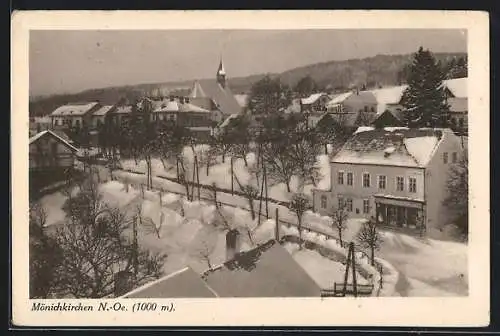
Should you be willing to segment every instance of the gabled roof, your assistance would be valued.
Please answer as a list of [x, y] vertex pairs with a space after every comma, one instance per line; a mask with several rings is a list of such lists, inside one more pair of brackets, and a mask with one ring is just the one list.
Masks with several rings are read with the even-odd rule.
[[88, 112], [96, 106], [98, 105], [98, 102], [92, 102], [88, 103], [76, 103], [63, 105], [59, 107], [50, 114], [53, 116], [70, 116], [83, 115]]
[[377, 109], [377, 113], [379, 114], [383, 113], [388, 105], [395, 105], [400, 103], [402, 96], [404, 92], [408, 86], [406, 85], [399, 86], [389, 87], [371, 90], [372, 94], [374, 95], [376, 99], [378, 104]]
[[468, 79], [469, 78], [465, 77], [464, 78], [460, 78], [445, 80], [444, 82], [444, 86], [452, 93], [454, 97], [459, 97], [464, 98], [468, 97]]
[[320, 289], [318, 285], [281, 245], [273, 240], [271, 240], [252, 250], [240, 253], [232, 260], [225, 263], [219, 267], [204, 273], [203, 278], [210, 287], [221, 297], [320, 297]]
[[115, 106], [111, 105], [105, 105], [100, 108], [93, 113], [93, 116], [104, 116]]
[[352, 91], [348, 91], [350, 92], [347, 92], [335, 95], [327, 104], [327, 106], [333, 106], [337, 104], [339, 104], [343, 102], [354, 93]]
[[122, 298], [210, 298], [217, 297], [217, 294], [200, 278], [202, 277], [189, 267], [185, 268], [154, 281], [146, 284], [122, 296]]
[[235, 94], [234, 96], [240, 106], [243, 107], [247, 106], [248, 100], [249, 95], [247, 94]]
[[167, 99], [154, 103], [154, 107], [153, 111], [154, 113], [175, 112], [193, 112], [206, 113], [210, 113], [211, 111], [207, 109], [201, 107], [190, 103], [181, 103], [177, 100], [172, 100]]
[[415, 129], [409, 129], [405, 127], [386, 127], [382, 129], [378, 129], [367, 127], [359, 128], [355, 133], [344, 145], [340, 151], [333, 157], [332, 162], [339, 163], [345, 163], [368, 164], [413, 167], [426, 167], [433, 155], [443, 136], [443, 133], [449, 131], [446, 129], [433, 129], [429, 128]]
[[206, 97], [210, 98], [218, 105], [218, 109], [224, 114], [227, 115], [236, 114], [241, 112], [242, 108], [227, 85], [223, 87], [215, 80], [205, 80], [207, 81], [200, 82], [196, 81], [193, 85], [189, 97], [196, 98], [202, 97]]
[[78, 150], [77, 148], [70, 144], [70, 143], [54, 132], [50, 130], [47, 130], [40, 132], [29, 139], [29, 143], [30, 145], [36, 142], [40, 139], [45, 136], [51, 136], [72, 150], [72, 151], [77, 152]]
[[315, 103], [319, 98], [323, 96], [327, 96], [327, 94], [325, 93], [313, 93], [315, 94], [311, 94], [309, 97], [303, 98], [301, 100], [302, 104], [307, 105]]

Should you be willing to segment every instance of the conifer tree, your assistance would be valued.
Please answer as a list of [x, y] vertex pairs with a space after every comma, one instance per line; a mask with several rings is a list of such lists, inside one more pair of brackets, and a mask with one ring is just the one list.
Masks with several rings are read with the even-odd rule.
[[449, 107], [446, 100], [445, 90], [442, 84], [445, 77], [441, 67], [429, 50], [425, 50], [421, 46], [415, 56], [411, 65], [407, 81], [409, 86], [405, 91], [402, 98], [402, 104], [404, 108], [404, 116], [406, 124], [410, 127], [447, 127]]

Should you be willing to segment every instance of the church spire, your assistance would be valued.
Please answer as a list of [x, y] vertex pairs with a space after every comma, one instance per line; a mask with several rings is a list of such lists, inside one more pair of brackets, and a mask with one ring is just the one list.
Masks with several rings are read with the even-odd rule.
[[219, 66], [217, 72], [216, 78], [218, 83], [223, 87], [227, 86], [226, 85], [226, 74], [223, 63], [222, 58], [221, 56]]

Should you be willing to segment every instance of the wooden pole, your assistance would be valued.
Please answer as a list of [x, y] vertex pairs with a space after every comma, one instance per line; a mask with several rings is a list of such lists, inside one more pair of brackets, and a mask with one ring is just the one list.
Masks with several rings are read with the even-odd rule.
[[264, 192], [264, 184], [262, 180], [261, 184], [261, 188], [259, 200], [259, 204], [258, 219], [258, 226], [260, 226], [261, 221], [262, 203], [263, 196]]
[[234, 195], [234, 180], [233, 163], [233, 158], [231, 155], [230, 161], [231, 177], [231, 194]]
[[198, 200], [201, 200], [200, 184], [199, 173], [199, 163], [197, 157], [198, 156], [195, 156], [196, 168], [196, 172], [197, 186]]
[[192, 182], [191, 195], [191, 199], [194, 200], [195, 181], [196, 173], [196, 165], [194, 161], [193, 163], [193, 169]]
[[351, 257], [351, 253], [350, 249], [349, 249], [346, 262], [346, 268], [344, 276], [343, 292], [343, 296], [347, 295], [346, 294], [347, 288], [348, 275], [350, 266]]
[[177, 180], [179, 183], [179, 176], [180, 172], [179, 169], [180, 171], [179, 166], [179, 159], [180, 158], [176, 157], [176, 166]]
[[214, 197], [214, 201], [216, 208], [218, 208], [217, 199], [217, 191], [215, 182], [211, 185], [213, 185]]
[[275, 210], [276, 214], [275, 216], [276, 220], [275, 233], [275, 237], [276, 241], [278, 241], [280, 240], [279, 223], [279, 210], [277, 207]]
[[352, 268], [353, 286], [354, 296], [357, 297], [357, 288], [356, 269], [356, 263], [354, 247], [354, 243], [352, 241], [350, 244], [350, 249], [352, 257], [351, 261], [352, 263]]
[[269, 219], [269, 214], [268, 195], [268, 191], [267, 176], [266, 167], [264, 163], [263, 164], [263, 183], [265, 183], [265, 200], [266, 214], [266, 218]]

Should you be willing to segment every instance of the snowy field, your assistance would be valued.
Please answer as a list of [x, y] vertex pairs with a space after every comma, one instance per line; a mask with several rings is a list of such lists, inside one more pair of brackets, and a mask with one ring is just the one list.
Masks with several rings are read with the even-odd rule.
[[467, 245], [463, 243], [450, 242], [431, 239], [420, 240], [404, 234], [389, 232], [383, 232], [384, 242], [377, 256], [390, 262], [402, 275], [397, 289], [402, 296], [464, 296], [468, 295]]

